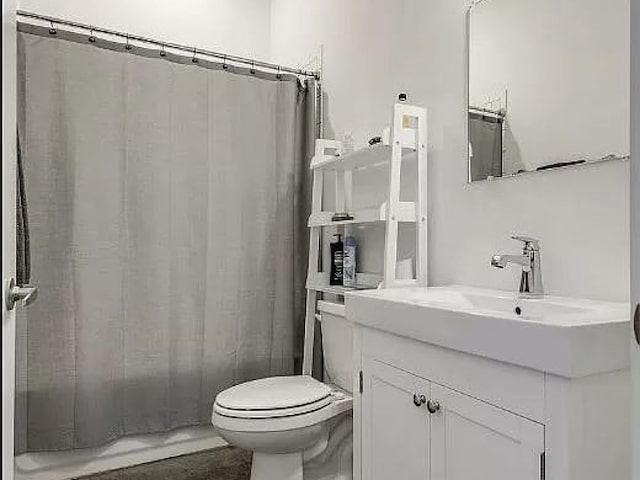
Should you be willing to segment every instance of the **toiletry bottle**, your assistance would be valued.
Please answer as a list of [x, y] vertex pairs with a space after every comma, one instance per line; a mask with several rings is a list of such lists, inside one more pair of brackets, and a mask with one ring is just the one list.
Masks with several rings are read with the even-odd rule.
[[355, 238], [350, 235], [346, 235], [344, 242], [343, 265], [343, 283], [345, 287], [356, 288], [356, 253], [357, 247]]
[[343, 285], [343, 243], [340, 234], [336, 234], [337, 241], [330, 244], [331, 258], [330, 285]]
[[354, 152], [355, 149], [354, 144], [354, 140], [352, 135], [351, 132], [345, 132], [343, 136], [342, 149], [342, 154], [343, 156], [348, 155]]

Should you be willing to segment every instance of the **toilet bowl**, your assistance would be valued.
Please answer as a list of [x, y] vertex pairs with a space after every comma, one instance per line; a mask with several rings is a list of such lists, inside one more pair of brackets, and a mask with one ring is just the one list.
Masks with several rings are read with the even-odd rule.
[[[352, 361], [352, 327], [344, 315], [344, 306], [327, 302], [318, 302], [322, 329], [326, 384], [306, 375], [271, 377], [247, 382], [227, 389], [217, 396], [213, 407], [212, 422], [221, 436], [231, 444], [253, 452], [251, 480], [306, 480], [313, 478], [344, 480], [351, 478], [351, 460]], [[311, 465], [309, 475], [305, 475], [305, 465]]]

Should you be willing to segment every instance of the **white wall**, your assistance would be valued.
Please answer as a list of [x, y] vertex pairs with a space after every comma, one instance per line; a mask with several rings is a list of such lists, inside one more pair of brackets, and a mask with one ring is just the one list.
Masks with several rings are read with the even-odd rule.
[[398, 2], [383, 0], [273, 0], [271, 22], [272, 60], [290, 64], [301, 63], [324, 44], [324, 87], [327, 94], [327, 118], [330, 129], [339, 136], [345, 131], [352, 131], [358, 146], [389, 122], [391, 104], [400, 90], [408, 92], [410, 101], [429, 108], [430, 192], [430, 282], [439, 285], [455, 283], [511, 289], [516, 285], [517, 270], [508, 273], [489, 267], [490, 256], [496, 252], [517, 251], [518, 245], [505, 238], [513, 231], [528, 233], [541, 239], [545, 286], [549, 293], [625, 301], [629, 294], [629, 162], [614, 162], [562, 171], [539, 173], [508, 180], [467, 185], [466, 104], [466, 59], [465, 0], [405, 0]]
[[269, 55], [270, 11], [270, 2], [266, 0], [114, 0], [107, 1], [90, 0], [18, 0], [19, 9], [90, 24], [94, 24], [130, 33], [222, 52], [259, 59], [267, 59]]
[[[430, 279], [433, 284], [458, 283], [512, 289], [518, 273], [490, 269], [489, 257], [496, 252], [516, 251], [517, 246], [505, 238], [512, 231], [524, 232], [541, 238], [546, 289], [551, 293], [618, 300], [628, 299], [629, 255], [629, 163], [617, 162], [558, 172], [549, 172], [490, 183], [467, 185], [465, 92], [466, 64], [465, 0], [404, 0], [398, 3], [385, 0], [271, 0], [186, 0], [175, 2], [68, 0], [20, 0], [19, 8], [199, 46], [301, 66], [324, 45], [324, 87], [328, 97], [326, 107], [327, 132], [341, 136], [344, 131], [351, 131], [360, 146], [389, 122], [390, 106], [399, 91], [408, 91], [411, 102], [428, 106], [430, 126]], [[373, 259], [377, 254], [365, 249], [362, 255]]]
[[505, 162], [507, 172], [515, 172], [524, 165], [527, 170], [535, 170], [538, 166], [562, 161], [599, 158], [612, 154], [621, 156], [629, 154], [629, 0], [581, 0], [579, 9], [573, 0], [486, 0], [475, 6], [471, 14], [470, 59], [470, 104], [481, 107], [484, 99], [508, 92], [507, 121], [509, 132], [507, 136]]

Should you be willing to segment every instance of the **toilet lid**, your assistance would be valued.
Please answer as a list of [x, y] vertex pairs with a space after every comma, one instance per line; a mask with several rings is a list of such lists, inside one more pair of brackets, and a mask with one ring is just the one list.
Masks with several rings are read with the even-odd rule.
[[328, 386], [308, 376], [297, 375], [299, 376], [271, 377], [247, 382], [230, 388], [220, 393], [216, 399], [216, 404], [224, 409], [233, 410], [254, 411], [288, 409], [307, 406], [317, 408], [316, 405], [329, 399], [331, 391]]

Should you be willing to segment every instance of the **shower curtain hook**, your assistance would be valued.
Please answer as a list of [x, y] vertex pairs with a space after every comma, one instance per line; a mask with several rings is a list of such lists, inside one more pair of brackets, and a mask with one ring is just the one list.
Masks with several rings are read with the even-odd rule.
[[132, 48], [132, 47], [129, 42], [129, 34], [127, 34], [126, 37], [126, 44], [125, 46], [126, 50], [131, 50]]
[[224, 55], [223, 59], [223, 63], [222, 67], [225, 71], [226, 70], [228, 69], [227, 60], [227, 55]]
[[95, 28], [91, 27], [90, 34], [88, 41], [91, 43], [95, 43], [96, 41], [96, 39], [94, 35], [94, 29]]
[[281, 67], [278, 65], [276, 78], [279, 80], [282, 78], [281, 71], [280, 73]]
[[165, 46], [164, 41], [161, 45], [161, 49], [160, 53], [159, 53], [161, 57], [165, 57], [166, 55]]
[[197, 49], [195, 47], [193, 50], [193, 54], [192, 63], [198, 63], [197, 53]]
[[251, 62], [251, 67], [250, 72], [251, 74], [255, 74], [256, 73], [255, 66], [255, 61], [253, 58]]
[[57, 33], [57, 31], [54, 25], [54, 23], [51, 19], [50, 23], [50, 27], [49, 32], [51, 35], [56, 35]]

